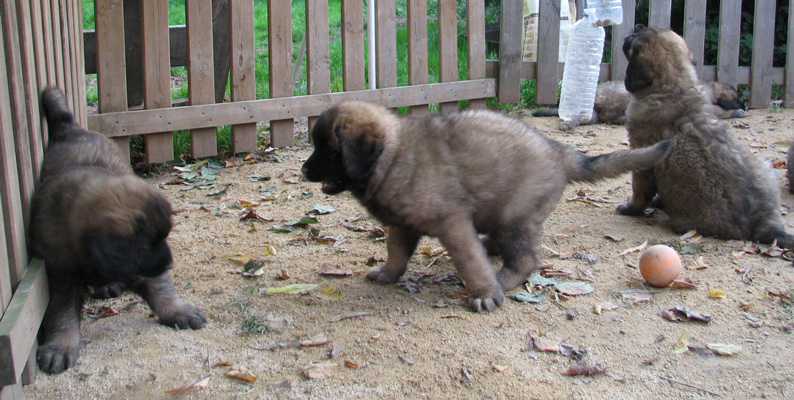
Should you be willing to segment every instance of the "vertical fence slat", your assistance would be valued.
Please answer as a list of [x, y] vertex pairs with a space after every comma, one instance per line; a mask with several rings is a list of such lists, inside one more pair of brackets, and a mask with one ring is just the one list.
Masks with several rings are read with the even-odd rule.
[[[215, 103], [214, 77], [214, 65], [212, 31], [212, 3], [204, 0], [186, 0], [188, 51], [188, 85], [190, 105]], [[199, 158], [215, 155], [217, 151], [216, 128], [211, 128], [191, 129], [191, 149], [193, 157]], [[167, 36], [168, 23], [167, 18], [167, 3], [164, 9], [166, 14], [164, 32]]]
[[56, 85], [61, 88], [65, 88], [65, 81], [63, 60], [62, 57], [63, 51], [61, 39], [60, 12], [60, 5], [58, 0], [49, 0], [50, 8], [51, 34], [50, 38], [52, 41]]
[[364, 45], [363, 5], [361, 0], [342, 0], [342, 41], [343, 53], [342, 57], [343, 61], [343, 91], [366, 90], [365, 73], [366, 62], [365, 58]]
[[73, 0], [76, 21], [73, 28], [75, 32], [76, 64], [76, 80], [74, 84], [78, 93], [79, 104], [78, 111], [78, 118], [82, 126], [87, 126], [87, 113], [86, 92], [84, 47], [82, 23], [82, 0]]
[[27, 0], [17, 0], [17, 13], [19, 24], [19, 34], [20, 54], [22, 58], [22, 74], [27, 124], [27, 132], [30, 149], [30, 170], [33, 180], [37, 180], [41, 161], [43, 157], [43, 145], [41, 139], [41, 121], [39, 109], [38, 80], [36, 75], [35, 52], [33, 41], [33, 27], [31, 21], [30, 5]]
[[[429, 76], [428, 69], [427, 18], [427, 0], [407, 0], [407, 47], [408, 69], [408, 79], [409, 85], [418, 85], [428, 83]], [[412, 115], [423, 115], [428, 114], [428, 106], [426, 105], [413, 106], [409, 109]]]
[[628, 61], [622, 51], [623, 42], [626, 36], [634, 32], [634, 24], [636, 12], [636, 4], [632, 1], [623, 1], [623, 7], [624, 19], [622, 24], [618, 25], [612, 26], [612, 34], [613, 39], [611, 45], [611, 55], [610, 80], [624, 80], [625, 78]]
[[788, 12], [788, 23], [787, 42], [788, 50], [786, 53], [785, 76], [785, 86], [784, 105], [788, 108], [794, 106], [794, 50], [790, 47], [794, 46], [794, 8], [789, 5]]
[[[230, 53], [231, 101], [255, 100], [256, 94], [254, 36], [254, 11], [253, 2], [249, 0], [231, 0], [229, 6], [229, 37], [231, 45]], [[255, 151], [257, 146], [257, 138], [256, 123], [232, 125], [231, 129], [232, 135], [232, 151], [235, 153]]]
[[[17, 261], [10, 248], [15, 245], [6, 234], [7, 225], [14, 220], [6, 217], [6, 210], [13, 209], [13, 205], [7, 197], [7, 192], [13, 178], [12, 174], [16, 163], [12, 149], [13, 143], [10, 105], [11, 101], [6, 80], [7, 73], [6, 69], [4, 37], [3, 29], [4, 23], [0, 17], [0, 167], [0, 213], [4, 226], [0, 231], [0, 316], [4, 313], [13, 293], [12, 288], [11, 265]], [[11, 157], [6, 159], [7, 154]]]
[[[47, 85], [47, 60], [45, 54], [44, 41], [45, 43], [44, 29], [42, 21], [43, 16], [42, 9], [42, 2], [39, 0], [28, 0], [30, 7], [31, 19], [32, 39], [34, 47], [34, 58], [35, 72], [39, 90]], [[40, 129], [38, 141], [41, 142], [42, 148], [46, 145], [46, 131], [43, 121], [43, 117], [38, 116]]]
[[70, 89], [72, 88], [72, 77], [71, 64], [69, 58], [64, 55], [68, 55], [70, 47], [69, 44], [69, 22], [67, 18], [67, 13], [65, 0], [57, 0], [57, 8], [54, 8], [53, 17], [58, 20], [56, 36], [59, 43], [55, 46], [59, 49], [57, 52], [57, 58], [56, 63], [60, 61], [62, 68], [62, 77], [63, 79], [61, 87], [65, 93], [68, 105], [71, 110], [75, 110], [75, 102]]
[[[5, 56], [9, 54], [9, 42], [7, 21], [4, 16], [0, 20], [0, 30], [2, 37], [0, 44], [3, 59], [0, 59], [0, 99], [4, 100], [0, 107], [0, 161], [0, 200], [2, 208], [5, 241], [4, 245], [7, 251], [7, 267], [2, 269], [9, 272], [9, 277], [3, 279], [10, 283], [12, 289], [21, 278], [24, 268], [27, 264], [22, 198], [20, 194], [20, 184], [17, 172], [17, 157], [15, 151], [15, 126], [12, 108], [13, 96], [8, 79], [9, 73]], [[7, 10], [2, 10], [3, 16]], [[10, 64], [14, 60], [8, 60]], [[2, 4], [5, 9], [6, 4]]]
[[734, 86], [738, 84], [738, 70], [740, 43], [741, 9], [741, 1], [721, 1], [720, 4], [718, 51], [717, 80]]
[[[485, 30], [485, 5], [483, 0], [467, 0], [466, 5], [466, 27], [468, 58], [468, 79], [480, 79], [486, 77], [486, 53]], [[487, 104], [485, 99], [473, 99], [469, 101], [469, 108], [474, 109], [485, 109]]]
[[[95, 15], [97, 58], [97, 76], [99, 111], [101, 113], [127, 111], [126, 66], [124, 28], [124, 14], [121, 0], [95, 0]], [[118, 145], [124, 155], [129, 161], [129, 137], [113, 137], [114, 142]]]
[[23, 55], [21, 31], [22, 27], [18, 25], [16, 5], [15, 1], [5, 1], [0, 6], [0, 10], [2, 14], [6, 55], [7, 59], [6, 69], [7, 73], [0, 78], [7, 77], [11, 103], [12, 130], [17, 166], [11, 170], [18, 173], [19, 196], [21, 196], [23, 221], [27, 220], [30, 199], [34, 189], [34, 175], [29, 167], [31, 162], [31, 149], [29, 133], [28, 115], [26, 104], [26, 77], [22, 61]]
[[[439, 77], [440, 82], [453, 82], [458, 80], [458, 60], [457, 37], [457, 13], [456, 0], [438, 0], [438, 36], [439, 58]], [[439, 103], [441, 113], [449, 113], [458, 111], [458, 101]]]
[[541, 0], [539, 4], [539, 13], [538, 32], [536, 102], [539, 104], [557, 104], [557, 99], [559, 56], [559, 30], [560, 18], [559, 20], [561, 2], [557, 0]]
[[[143, 78], [143, 89], [144, 105], [146, 109], [166, 108], [171, 106], [170, 75], [170, 43], [168, 19], [168, 3], [160, 0], [143, 0], [141, 12], [142, 22]], [[163, 162], [173, 159], [173, 137], [171, 131], [147, 134], [144, 138], [146, 161], [150, 163]], [[191, 147], [194, 157], [200, 157], [204, 156], [200, 145], [198, 152], [191, 134]], [[188, 51], [190, 55], [190, 34], [188, 34]], [[189, 19], [191, 7], [187, 7], [187, 15]], [[190, 70], [188, 76], [189, 83], [191, 78]], [[212, 41], [207, 44], [211, 47]], [[190, 31], [190, 23], [187, 30]]]
[[703, 73], [705, 44], [706, 12], [706, 0], [687, 0], [685, 6], [685, 17], [683, 31], [683, 35], [688, 46], [693, 56], [698, 77], [702, 79]]
[[[324, 1], [320, 1], [306, 0], [306, 20], [307, 70], [308, 94], [330, 93], [330, 50], [329, 27], [329, 14], [328, 3]], [[317, 117], [309, 117], [309, 126], [310, 132], [313, 127]]]
[[376, 22], [376, 66], [377, 70], [376, 75], [378, 88], [394, 87], [397, 86], [396, 24], [396, 3], [392, 0], [375, 0]]
[[42, 27], [43, 39], [44, 55], [46, 62], [45, 71], [46, 69], [47, 83], [49, 85], [56, 85], [57, 83], [56, 75], [54, 66], [55, 64], [54, 46], [52, 38], [53, 34], [51, 20], [51, 5], [49, 1], [31, 0], [33, 2], [41, 4], [42, 16]]
[[755, 4], [753, 36], [753, 48], [751, 70], [751, 88], [750, 107], [755, 108], [759, 108], [768, 107], [772, 92], [772, 75], [774, 44], [774, 26], [776, 6], [775, 1], [757, 1]]
[[517, 103], [520, 101], [521, 65], [522, 61], [521, 52], [522, 30], [522, 18], [517, 17], [523, 14], [523, 5], [521, 1], [514, 0], [502, 2], [500, 26], [499, 66], [498, 97], [498, 101], [504, 103]]
[[663, 28], [670, 28], [672, 0], [650, 0], [649, 17], [648, 19], [650, 27]]
[[[293, 96], [292, 53], [292, 23], [291, 2], [287, 0], [268, 0], [268, 34], [269, 46], [270, 98]], [[271, 146], [276, 147], [282, 147], [294, 145], [294, 123], [292, 119], [271, 121]]]

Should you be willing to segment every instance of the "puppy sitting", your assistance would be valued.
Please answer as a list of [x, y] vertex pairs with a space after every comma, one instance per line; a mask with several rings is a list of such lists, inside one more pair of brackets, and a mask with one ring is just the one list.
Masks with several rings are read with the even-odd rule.
[[[520, 121], [495, 112], [475, 111], [420, 117], [398, 117], [381, 106], [359, 102], [346, 102], [328, 109], [318, 119], [311, 133], [315, 149], [301, 169], [309, 181], [322, 182], [322, 192], [332, 195], [349, 190], [371, 214], [390, 227], [387, 242], [388, 257], [384, 266], [373, 268], [366, 277], [382, 284], [395, 283], [403, 274], [421, 236], [427, 235], [439, 238], [453, 259], [470, 295], [469, 304], [474, 311], [493, 310], [504, 301], [503, 290], [510, 290], [521, 284], [539, 265], [543, 222], [556, 206], [567, 183], [573, 181], [591, 181], [653, 166], [667, 154], [670, 143], [664, 142], [648, 148], [588, 157], [566, 145], [542, 136]], [[504, 265], [497, 275], [492, 268], [477, 233], [487, 234], [487, 251], [503, 256]]]
[[32, 205], [29, 242], [32, 253], [45, 261], [49, 282], [50, 300], [42, 322], [37, 359], [40, 368], [46, 372], [59, 373], [73, 366], [79, 355], [81, 340], [79, 319], [84, 296], [89, 286], [98, 288], [108, 285], [111, 294], [117, 294], [118, 284], [123, 284], [139, 293], [153, 309], [161, 324], [182, 329], [199, 329], [208, 321], [201, 310], [183, 300], [177, 295], [168, 271], [172, 266], [172, 256], [166, 240], [172, 226], [172, 213], [170, 205], [163, 195], [135, 175], [115, 144], [102, 135], [82, 129], [75, 121], [62, 93], [57, 88], [46, 88], [41, 95], [42, 107], [46, 117], [49, 131], [49, 142]]
[[649, 28], [625, 38], [623, 50], [629, 61], [625, 85], [634, 98], [627, 110], [627, 128], [631, 146], [637, 148], [651, 145], [664, 140], [675, 139], [669, 158], [649, 170], [634, 172], [632, 176], [633, 195], [630, 201], [619, 207], [619, 212], [628, 215], [641, 215], [657, 194], [654, 204], [662, 206], [669, 216], [672, 229], [679, 234], [693, 229], [704, 235], [725, 239], [737, 239], [768, 243], [775, 241], [782, 247], [794, 248], [794, 237], [785, 232], [779, 210], [779, 189], [771, 169], [755, 156], [732, 135], [710, 110], [710, 101], [697, 87], [697, 79], [692, 57], [683, 38], [668, 30]]

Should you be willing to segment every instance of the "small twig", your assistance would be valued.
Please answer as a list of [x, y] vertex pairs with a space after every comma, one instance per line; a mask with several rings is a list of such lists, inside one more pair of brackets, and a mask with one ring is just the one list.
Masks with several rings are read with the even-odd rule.
[[742, 277], [742, 282], [746, 284], [750, 284], [752, 281], [752, 277], [750, 277], [750, 274], [751, 270], [749, 267], [744, 273]]
[[662, 375], [659, 375], [659, 377], [670, 382], [678, 384], [702, 391], [715, 396], [720, 397], [722, 396], [719, 394], [697, 386], [683, 382], [678, 381]]
[[208, 347], [207, 349], [206, 366], [208, 375], [209, 374], [211, 374], [210, 357], [210, 350]]

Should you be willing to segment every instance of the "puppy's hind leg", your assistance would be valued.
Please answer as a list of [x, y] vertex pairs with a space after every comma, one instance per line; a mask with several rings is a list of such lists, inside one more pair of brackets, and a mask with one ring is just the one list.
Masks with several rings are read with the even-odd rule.
[[155, 278], [146, 278], [140, 283], [131, 288], [141, 295], [147, 302], [158, 317], [160, 324], [181, 329], [201, 329], [208, 320], [201, 310], [193, 305], [184, 301], [176, 292], [170, 275], [166, 272]]
[[504, 302], [504, 293], [488, 260], [485, 249], [479, 240], [473, 224], [469, 216], [462, 215], [456, 215], [446, 219], [438, 228], [443, 230], [436, 235], [452, 257], [460, 276], [464, 281], [470, 296], [468, 301], [470, 308], [474, 311], [480, 312], [484, 310], [493, 311]]
[[41, 327], [41, 344], [37, 350], [37, 362], [41, 370], [50, 373], [60, 373], [74, 366], [79, 356], [81, 341], [79, 317], [83, 302], [82, 295], [83, 287], [74, 283], [61, 281], [52, 275], [49, 280], [50, 284], [50, 300], [44, 315]]
[[501, 235], [500, 246], [503, 259], [503, 267], [497, 274], [497, 279], [504, 291], [512, 290], [523, 283], [529, 275], [537, 269], [540, 264], [541, 257], [539, 248], [541, 227], [534, 224], [525, 224], [510, 229], [510, 232], [503, 232]]
[[394, 226], [390, 227], [387, 239], [387, 259], [385, 265], [372, 268], [367, 275], [367, 278], [381, 284], [388, 284], [393, 283], [399, 280], [406, 270], [408, 261], [415, 250], [421, 236], [408, 229]]

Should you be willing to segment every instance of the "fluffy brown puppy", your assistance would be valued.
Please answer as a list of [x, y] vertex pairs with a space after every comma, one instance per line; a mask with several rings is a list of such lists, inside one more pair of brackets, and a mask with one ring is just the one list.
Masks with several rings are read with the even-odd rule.
[[[601, 123], [626, 124], [626, 109], [633, 96], [625, 89], [624, 81], [607, 81], [597, 86], [594, 108], [590, 121], [578, 125]], [[720, 82], [713, 81], [705, 83], [701, 83], [699, 87], [704, 93], [711, 103], [711, 109], [717, 117], [722, 119], [737, 118], [745, 116], [746, 105], [739, 98], [738, 91], [731, 86]], [[559, 108], [534, 111], [532, 116], [539, 117], [559, 116]], [[561, 125], [561, 129], [566, 130], [573, 129], [577, 125], [566, 122]]]
[[623, 50], [629, 61], [625, 85], [634, 98], [627, 110], [627, 128], [631, 146], [638, 148], [671, 139], [675, 140], [669, 157], [652, 169], [632, 173], [633, 195], [630, 202], [619, 206], [619, 213], [640, 216], [656, 194], [655, 203], [663, 207], [669, 216], [672, 229], [679, 234], [694, 229], [704, 235], [725, 239], [738, 239], [769, 243], [776, 240], [781, 247], [794, 248], [794, 237], [786, 233], [782, 224], [779, 207], [779, 189], [770, 167], [755, 156], [732, 135], [725, 126], [710, 110], [710, 101], [697, 86], [697, 79], [692, 57], [683, 38], [669, 30], [649, 28], [625, 38]]
[[[493, 310], [504, 301], [503, 290], [510, 290], [521, 284], [539, 265], [543, 222], [555, 207], [567, 183], [573, 181], [590, 181], [656, 165], [666, 154], [671, 143], [660, 143], [653, 147], [588, 157], [566, 145], [544, 137], [520, 121], [495, 112], [475, 111], [421, 117], [397, 116], [380, 106], [361, 102], [345, 102], [329, 109], [321, 115], [311, 133], [315, 149], [301, 169], [308, 180], [323, 183], [322, 192], [333, 195], [348, 190], [377, 218], [390, 227], [387, 242], [388, 257], [384, 266], [373, 268], [366, 277], [382, 284], [395, 283], [402, 275], [421, 235], [438, 237], [453, 259], [470, 295], [469, 304], [474, 311]], [[488, 251], [502, 256], [504, 265], [497, 275], [492, 268], [477, 233], [486, 234]]]
[[135, 175], [115, 144], [102, 135], [82, 129], [75, 121], [60, 90], [48, 87], [41, 94], [42, 107], [48, 123], [49, 139], [40, 177], [33, 199], [29, 234], [31, 252], [44, 260], [49, 282], [50, 299], [42, 324], [37, 359], [40, 368], [46, 372], [59, 373], [73, 366], [79, 355], [81, 340], [79, 319], [84, 297], [89, 287], [119, 287], [113, 284], [125, 284], [143, 297], [157, 315], [161, 324], [173, 327], [199, 329], [208, 321], [201, 310], [181, 299], [176, 292], [168, 272], [172, 265], [172, 256], [166, 240], [172, 226], [172, 212], [169, 203], [161, 193]]

